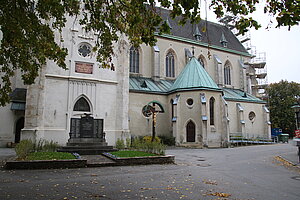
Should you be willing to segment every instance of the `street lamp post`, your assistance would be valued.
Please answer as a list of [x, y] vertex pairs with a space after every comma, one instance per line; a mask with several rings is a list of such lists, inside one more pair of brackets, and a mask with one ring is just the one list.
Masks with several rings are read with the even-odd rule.
[[295, 112], [296, 128], [295, 134], [294, 143], [298, 148], [298, 154], [299, 164], [300, 162], [300, 138], [299, 123], [300, 106], [299, 104], [295, 105], [291, 107], [293, 108]]

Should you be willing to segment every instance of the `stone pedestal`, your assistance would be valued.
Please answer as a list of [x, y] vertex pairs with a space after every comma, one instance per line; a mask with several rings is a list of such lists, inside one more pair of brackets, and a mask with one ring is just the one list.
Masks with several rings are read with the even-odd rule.
[[70, 139], [68, 141], [66, 146], [62, 147], [59, 151], [64, 152], [77, 153], [81, 155], [93, 155], [100, 154], [106, 152], [117, 151], [112, 146], [108, 146], [105, 138], [105, 134], [103, 131], [103, 119], [95, 119], [88, 114], [80, 119], [71, 119]]

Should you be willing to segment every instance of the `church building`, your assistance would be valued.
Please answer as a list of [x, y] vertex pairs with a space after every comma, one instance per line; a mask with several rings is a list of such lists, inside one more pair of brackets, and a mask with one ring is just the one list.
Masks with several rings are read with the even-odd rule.
[[257, 87], [255, 64], [252, 60], [252, 56], [227, 26], [202, 20], [199, 24], [187, 24], [183, 26], [177, 25], [176, 21], [169, 18], [167, 10], [162, 10], [161, 15], [171, 28], [171, 34], [156, 35], [158, 41], [154, 47], [143, 45], [137, 48], [131, 46], [126, 37], [121, 35], [115, 46], [115, 54], [113, 58], [115, 69], [102, 68], [96, 60], [96, 56], [92, 49], [95, 44], [97, 33], [86, 33], [78, 22], [70, 19], [63, 30], [62, 35], [64, 41], [61, 45], [68, 49], [69, 53], [66, 60], [68, 70], [61, 69], [54, 62], [49, 61], [41, 70], [33, 85], [24, 86], [20, 78], [21, 72], [17, 71], [13, 81], [13, 91], [10, 104], [0, 108], [0, 146], [5, 146], [10, 142], [18, 142], [22, 139], [42, 139], [55, 141], [64, 146], [70, 137], [72, 130], [76, 126], [73, 122], [87, 114], [97, 120], [97, 127], [105, 133], [106, 142], [110, 145], [114, 145], [119, 137], [125, 139], [130, 137], [151, 135], [153, 130], [153, 114], [144, 112], [148, 104], [160, 111], [155, 113], [156, 135], [173, 136], [178, 146], [203, 147], [227, 147], [231, 136], [241, 136], [247, 138], [270, 138], [270, 131], [269, 112], [264, 101], [256, 97]]

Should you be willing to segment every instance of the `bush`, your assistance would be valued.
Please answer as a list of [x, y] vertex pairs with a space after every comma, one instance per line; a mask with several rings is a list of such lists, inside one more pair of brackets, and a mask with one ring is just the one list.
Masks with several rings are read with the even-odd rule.
[[134, 139], [131, 146], [133, 147], [131, 148], [140, 151], [142, 151], [150, 153], [158, 154], [159, 155], [165, 155], [165, 152], [166, 146], [160, 142], [159, 142], [156, 141], [152, 142], [148, 140], [141, 139], [135, 138], [137, 139]]
[[50, 141], [50, 142], [43, 139], [41, 139], [37, 142], [33, 142], [30, 140], [24, 140], [20, 141], [20, 143], [16, 145], [15, 150], [18, 157], [18, 159], [26, 159], [26, 157], [30, 154], [28, 153], [37, 152], [55, 152], [59, 146], [56, 142]]
[[44, 146], [43, 144], [42, 151], [45, 152], [55, 152], [59, 147], [58, 143], [56, 142], [51, 141], [49, 142], [50, 141], [45, 141]]
[[119, 149], [125, 149], [125, 146], [124, 141], [125, 140], [121, 139], [118, 138], [116, 142], [116, 148]]
[[[144, 136], [143, 139], [145, 142], [151, 142], [152, 140], [152, 136]], [[160, 138], [156, 136], [154, 139], [154, 141], [160, 143], [161, 142]]]
[[21, 142], [17, 144], [15, 148], [16, 154], [19, 160], [20, 159], [26, 159], [26, 157], [30, 154], [28, 153], [34, 152], [34, 147], [35, 147], [34, 143], [30, 140], [21, 140], [23, 141], [19, 141]]
[[52, 139], [50, 142], [46, 140], [42, 139], [41, 139], [36, 143], [35, 141], [34, 146], [34, 151], [37, 152], [55, 152], [58, 148], [59, 146], [57, 142], [53, 142]]
[[131, 138], [126, 138], [126, 148], [131, 148]]
[[171, 136], [169, 136], [161, 135], [163, 136], [159, 136], [159, 137], [164, 145], [171, 146], [175, 146], [175, 137]]
[[37, 152], [41, 152], [43, 148], [45, 141], [44, 139], [38, 139], [40, 140], [36, 143], [35, 141], [34, 144], [34, 151]]

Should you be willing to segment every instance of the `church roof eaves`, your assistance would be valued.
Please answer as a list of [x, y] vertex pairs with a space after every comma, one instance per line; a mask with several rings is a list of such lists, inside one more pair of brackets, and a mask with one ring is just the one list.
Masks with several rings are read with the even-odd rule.
[[246, 97], [245, 94], [245, 92], [241, 90], [237, 89], [223, 88], [224, 95], [224, 99], [230, 101], [248, 102], [256, 103], [260, 103], [265, 104], [266, 102], [250, 94], [246, 93]]
[[227, 48], [222, 47], [220, 46], [212, 45], [208, 45], [207, 43], [199, 41], [186, 38], [178, 36], [176, 36], [168, 34], [161, 34], [155, 33], [156, 36], [159, 37], [175, 40], [183, 42], [188, 42], [186, 43], [194, 44], [202, 46], [207, 47], [209, 46], [210, 48], [215, 49], [232, 53], [236, 54], [250, 57], [251, 55], [251, 54], [244, 52], [234, 50]]
[[[130, 77], [129, 80], [129, 90], [132, 92], [148, 93], [159, 94], [167, 94], [168, 90], [171, 86], [173, 83], [174, 82], [170, 80], [166, 80], [154, 81], [154, 80], [150, 78], [140, 77]], [[142, 87], [142, 84], [145, 82], [147, 86], [148, 87]]]

